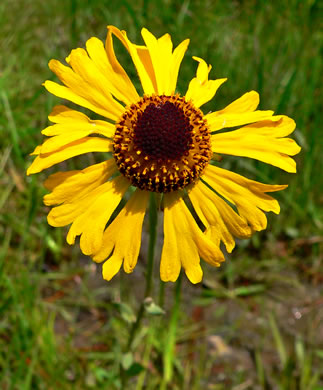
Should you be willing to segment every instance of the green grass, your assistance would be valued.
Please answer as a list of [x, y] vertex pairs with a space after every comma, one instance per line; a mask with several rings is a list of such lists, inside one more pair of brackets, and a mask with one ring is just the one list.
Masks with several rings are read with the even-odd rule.
[[[320, 25], [321, 3], [315, 0], [265, 1], [215, 1], [125, 0], [17, 1], [2, 0], [0, 6], [0, 209], [0, 389], [121, 389], [125, 382], [128, 389], [235, 389], [323, 390], [322, 246], [322, 72], [322, 30]], [[129, 351], [126, 344], [144, 294], [143, 285], [146, 261], [147, 226], [143, 238], [143, 255], [133, 275], [119, 275], [110, 283], [103, 282], [98, 268], [75, 247], [69, 247], [65, 241], [66, 229], [54, 229], [46, 224], [47, 208], [41, 203], [45, 191], [41, 184], [48, 173], [25, 177], [25, 171], [32, 161], [28, 154], [43, 140], [39, 131], [47, 125], [47, 115], [58, 100], [40, 86], [45, 79], [54, 79], [46, 64], [52, 57], [63, 61], [73, 47], [82, 46], [89, 37], [96, 36], [104, 40], [108, 23], [126, 30], [133, 41], [140, 42], [140, 27], [145, 26], [157, 36], [169, 31], [176, 45], [189, 36], [191, 42], [180, 72], [178, 90], [184, 92], [196, 69], [192, 54], [201, 57], [211, 64], [213, 77], [229, 77], [213, 100], [205, 106], [205, 112], [221, 108], [247, 91], [254, 89], [261, 94], [261, 108], [292, 116], [298, 125], [294, 136], [303, 150], [297, 157], [298, 174], [288, 175], [273, 167], [246, 159], [226, 158], [223, 165], [256, 180], [273, 183], [289, 183], [289, 188], [276, 196], [281, 203], [281, 215], [269, 217], [268, 229], [249, 240], [241, 242], [220, 269], [205, 268], [204, 285], [192, 286], [183, 278], [181, 306], [173, 304], [175, 289], [172, 284], [160, 285], [166, 296], [159, 297], [158, 264], [154, 268], [153, 302], [144, 303], [146, 314]], [[132, 78], [136, 78], [135, 70], [121, 45], [116, 44], [117, 54]], [[161, 233], [159, 228], [156, 252], [160, 253]], [[164, 299], [165, 315], [157, 306]]]

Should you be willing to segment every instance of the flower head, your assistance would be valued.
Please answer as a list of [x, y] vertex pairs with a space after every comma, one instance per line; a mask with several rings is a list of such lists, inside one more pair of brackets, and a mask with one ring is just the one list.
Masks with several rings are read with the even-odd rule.
[[[105, 119], [91, 119], [83, 113], [64, 106], [56, 106], [48, 117], [53, 124], [41, 132], [49, 138], [32, 153], [37, 156], [28, 170], [28, 174], [36, 173], [72, 157], [91, 152], [108, 152], [110, 156], [106, 161], [82, 169], [52, 174], [45, 182], [45, 187], [51, 192], [44, 197], [44, 203], [52, 207], [47, 220], [53, 226], [71, 225], [67, 237], [67, 243], [72, 244], [79, 235], [81, 251], [103, 265], [103, 277], [109, 281], [123, 266], [125, 272], [133, 272], [139, 253], [143, 220], [151, 193], [161, 193], [164, 213], [164, 241], [160, 266], [160, 276], [163, 281], [176, 281], [182, 266], [191, 282], [196, 283], [202, 280], [200, 258], [212, 265], [219, 266], [225, 259], [219, 244], [223, 243], [229, 253], [235, 246], [234, 238], [248, 238], [255, 232], [266, 228], [267, 221], [264, 212], [272, 211], [278, 214], [280, 210], [278, 202], [266, 193], [284, 189], [287, 185], [268, 185], [251, 180], [213, 164], [212, 160], [214, 153], [247, 157], [268, 163], [289, 172], [296, 172], [296, 164], [291, 157], [301, 150], [292, 139], [286, 138], [295, 128], [295, 121], [285, 116], [274, 116], [272, 111], [256, 110], [259, 103], [259, 95], [254, 91], [248, 92], [223, 109], [204, 115], [200, 107], [213, 98], [217, 90], [227, 79], [209, 80], [210, 65], [198, 57], [193, 57], [198, 63], [196, 75], [189, 84], [186, 94], [182, 96], [176, 92], [178, 71], [189, 42], [185, 40], [173, 50], [172, 38], [167, 34], [157, 39], [146, 29], [141, 30], [145, 45], [134, 45], [124, 32], [110, 25], [105, 46], [95, 37], [87, 41], [85, 50], [80, 48], [73, 50], [66, 60], [69, 66], [65, 66], [56, 60], [50, 60], [49, 67], [65, 85], [46, 80], [44, 86], [51, 93], [92, 111]], [[144, 93], [141, 98], [116, 57], [113, 46], [113, 36], [125, 46], [137, 70]], [[113, 220], [112, 216], [124, 197], [126, 204]], [[220, 130], [240, 127], [233, 130]]]

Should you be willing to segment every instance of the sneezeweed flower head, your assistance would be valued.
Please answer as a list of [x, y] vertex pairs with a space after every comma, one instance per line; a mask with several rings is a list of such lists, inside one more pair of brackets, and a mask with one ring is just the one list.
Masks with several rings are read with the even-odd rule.
[[[234, 237], [247, 238], [257, 231], [265, 229], [267, 224], [265, 213], [271, 211], [278, 214], [280, 210], [278, 202], [266, 193], [283, 190], [287, 185], [268, 185], [251, 180], [220, 167], [213, 157], [220, 154], [247, 157], [270, 164], [289, 172], [296, 172], [296, 165], [291, 157], [300, 151], [300, 147], [291, 138], [286, 138], [295, 128], [295, 122], [288, 117], [257, 109], [259, 97], [256, 91], [248, 92], [221, 110], [204, 115], [200, 107], [212, 99], [217, 90], [227, 79], [209, 80], [210, 67], [202, 58], [192, 57], [198, 63], [196, 75], [189, 84], [184, 96], [175, 92], [179, 68], [189, 42], [185, 40], [174, 49], [168, 33], [157, 40], [146, 28], [141, 31], [145, 45], [138, 45], [131, 42], [124, 31], [109, 25], [105, 47], [99, 39], [93, 37], [86, 42], [86, 49], [74, 49], [66, 59], [68, 67], [53, 59], [48, 65], [64, 85], [47, 80], [43, 85], [51, 93], [92, 111], [105, 119], [91, 119], [83, 113], [61, 105], [54, 107], [49, 119], [53, 124], [41, 132], [49, 138], [32, 153], [37, 156], [28, 170], [28, 174], [36, 173], [75, 156], [92, 152], [108, 152], [110, 158], [81, 170], [54, 173], [46, 180], [45, 187], [51, 192], [44, 197], [44, 203], [52, 208], [48, 216], [49, 224], [57, 227], [71, 224], [67, 237], [68, 244], [74, 244], [76, 237], [80, 235], [80, 247], [83, 253], [92, 257], [95, 262], [103, 262], [103, 277], [109, 281], [123, 266], [126, 273], [132, 272], [137, 262], [140, 246], [143, 221], [151, 193], [160, 195], [164, 226], [164, 240], [160, 265], [160, 276], [163, 281], [176, 281], [182, 266], [192, 284], [202, 280], [200, 258], [217, 267], [225, 259], [219, 244], [223, 243], [227, 251], [231, 252], [235, 245]], [[121, 42], [129, 53], [138, 73], [143, 90], [143, 97], [139, 95], [115, 54], [113, 44], [115, 38]], [[117, 216], [110, 222], [112, 215], [123, 198], [127, 201]]]

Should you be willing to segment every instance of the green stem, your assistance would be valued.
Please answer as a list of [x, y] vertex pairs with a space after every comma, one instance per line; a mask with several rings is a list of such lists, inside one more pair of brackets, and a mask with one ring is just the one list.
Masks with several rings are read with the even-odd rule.
[[158, 303], [161, 308], [165, 307], [164, 306], [165, 294], [165, 281], [164, 283], [161, 279], [160, 281], [159, 298], [159, 299]]
[[157, 234], [157, 226], [158, 218], [156, 202], [155, 196], [152, 192], [150, 195], [149, 224], [149, 228], [150, 232], [148, 252], [148, 261], [147, 268], [146, 281], [145, 298], [151, 294], [152, 284], [153, 265], [154, 261], [154, 253]]
[[[152, 281], [153, 271], [154, 255], [155, 245], [157, 234], [157, 210], [155, 196], [152, 192], [150, 197], [149, 216], [149, 234], [148, 261], [147, 267], [146, 280], [146, 285], [144, 298], [150, 296], [152, 288]], [[145, 307], [145, 300], [143, 300], [138, 311], [136, 320], [131, 328], [127, 346], [127, 349], [130, 350], [136, 333], [141, 324], [144, 315]]]
[[181, 282], [182, 278], [180, 274], [176, 284], [175, 290], [174, 303], [171, 314], [169, 329], [167, 333], [167, 337], [165, 346], [163, 359], [164, 365], [163, 382], [162, 380], [161, 389], [166, 389], [172, 378], [173, 371], [174, 353], [176, 341], [176, 337], [178, 321], [180, 308], [181, 292]]

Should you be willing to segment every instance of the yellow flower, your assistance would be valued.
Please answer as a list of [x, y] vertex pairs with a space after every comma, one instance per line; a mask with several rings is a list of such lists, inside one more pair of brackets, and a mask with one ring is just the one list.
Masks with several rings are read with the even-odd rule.
[[[27, 172], [28, 176], [75, 156], [91, 152], [109, 152], [112, 158], [81, 170], [55, 173], [46, 180], [45, 187], [52, 192], [44, 196], [44, 203], [52, 208], [48, 216], [48, 223], [53, 226], [71, 225], [66, 240], [71, 245], [79, 235], [82, 253], [92, 257], [95, 262], [103, 262], [103, 277], [109, 281], [122, 267], [128, 273], [133, 271], [139, 254], [143, 221], [150, 193], [159, 193], [162, 198], [162, 207], [164, 211], [164, 241], [160, 266], [160, 276], [163, 281], [176, 281], [182, 266], [192, 284], [202, 280], [200, 258], [217, 267], [225, 259], [219, 244], [224, 244], [229, 253], [235, 246], [234, 237], [243, 238], [250, 237], [253, 232], [265, 229], [267, 222], [264, 212], [272, 211], [277, 214], [280, 210], [278, 202], [266, 193], [285, 189], [287, 185], [269, 185], [250, 180], [211, 163], [214, 153], [248, 157], [276, 166], [288, 172], [296, 172], [296, 164], [291, 157], [301, 150], [291, 138], [284, 138], [294, 131], [294, 120], [282, 115], [274, 116], [272, 111], [255, 110], [259, 103], [258, 92], [248, 92], [223, 109], [204, 115], [200, 107], [213, 98], [217, 90], [227, 79], [209, 80], [210, 65], [200, 58], [193, 57], [198, 63], [196, 77], [192, 79], [184, 97], [175, 92], [179, 68], [189, 42], [185, 40], [174, 49], [168, 33], [157, 40], [146, 28], [141, 31], [145, 45], [134, 45], [124, 32], [110, 25], [105, 46], [95, 36], [86, 42], [86, 50], [77, 47], [66, 59], [68, 67], [55, 60], [50, 60], [49, 67], [65, 85], [46, 80], [44, 86], [50, 93], [86, 108], [107, 119], [95, 121], [82, 113], [63, 106], [55, 106], [48, 119], [55, 124], [43, 129], [42, 134], [50, 137], [31, 154], [37, 155]], [[116, 57], [113, 46], [113, 36], [120, 40], [130, 55], [138, 73], [144, 93], [141, 98]], [[129, 200], [111, 223], [111, 217], [123, 198]], [[243, 126], [229, 132], [218, 130]], [[195, 209], [195, 218], [190, 212]]]

